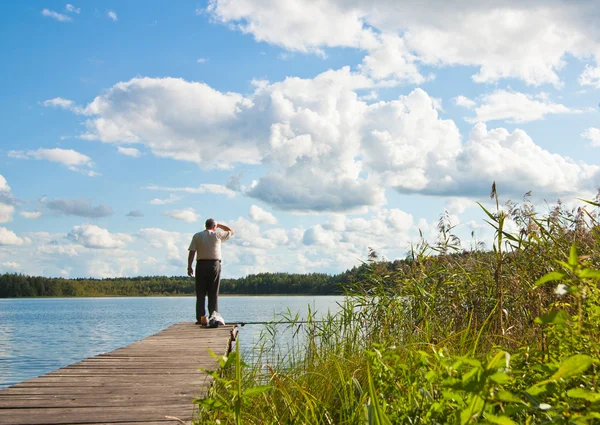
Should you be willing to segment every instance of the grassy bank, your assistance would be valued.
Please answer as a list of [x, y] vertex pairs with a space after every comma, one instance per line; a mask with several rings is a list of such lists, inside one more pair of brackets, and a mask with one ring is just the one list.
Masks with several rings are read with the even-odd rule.
[[[346, 287], [347, 298], [340, 313], [321, 322], [295, 323], [289, 325], [295, 336], [293, 346], [279, 351], [274, 343], [276, 329], [267, 329], [254, 357], [244, 360], [238, 351], [220, 359], [222, 370], [214, 373], [215, 386], [206, 398], [198, 400], [200, 424], [405, 424], [543, 424], [548, 423], [573, 424], [600, 423], [600, 395], [597, 375], [600, 370], [600, 297], [597, 284], [600, 277], [600, 235], [598, 231], [598, 203], [590, 202], [587, 209], [570, 210], [561, 205], [546, 213], [538, 214], [526, 199], [520, 204], [501, 204], [494, 192], [495, 211], [482, 210], [487, 222], [496, 230], [493, 251], [457, 252], [457, 240], [451, 226], [443, 216], [439, 225], [439, 242], [433, 246], [423, 241], [413, 248], [411, 257], [392, 270], [372, 257], [368, 273], [361, 282]], [[510, 233], [505, 228], [510, 218], [518, 229]]]

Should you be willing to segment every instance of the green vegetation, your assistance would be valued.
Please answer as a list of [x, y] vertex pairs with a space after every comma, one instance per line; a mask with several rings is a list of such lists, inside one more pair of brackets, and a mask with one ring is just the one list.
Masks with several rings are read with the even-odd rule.
[[[394, 271], [373, 256], [363, 279], [346, 287], [347, 296], [340, 313], [316, 322], [310, 310], [306, 324], [297, 322], [297, 317], [282, 317], [281, 322], [291, 321], [292, 342], [285, 350], [277, 347], [277, 336], [282, 324], [267, 327], [254, 353], [240, 353], [238, 346], [229, 356], [219, 357], [220, 371], [210, 371], [215, 384], [205, 398], [198, 400], [198, 424], [502, 424], [600, 424], [600, 290], [600, 236], [598, 224], [598, 203], [590, 202], [589, 209], [569, 210], [561, 205], [542, 216], [535, 211], [526, 197], [521, 205], [511, 203], [501, 206], [493, 189], [496, 208], [492, 213], [484, 209], [487, 222], [496, 230], [493, 252], [473, 251], [457, 254], [457, 240], [444, 216], [439, 222], [439, 244], [421, 243], [413, 248], [411, 259], [397, 264]], [[516, 231], [505, 230], [509, 219], [516, 224]]]
[[[151, 276], [128, 278], [86, 279], [74, 279], [33, 277], [20, 274], [7, 274], [0, 275], [0, 298], [21, 297], [58, 297], [133, 296], [195, 295], [195, 284], [193, 278], [182, 277]], [[276, 273], [264, 273], [252, 275], [237, 279], [222, 279], [220, 294], [304, 294], [327, 295], [341, 294], [341, 283], [346, 281], [356, 274], [358, 269], [355, 269], [339, 275], [332, 276], [322, 273], [300, 274]], [[366, 269], [362, 267], [361, 273]]]

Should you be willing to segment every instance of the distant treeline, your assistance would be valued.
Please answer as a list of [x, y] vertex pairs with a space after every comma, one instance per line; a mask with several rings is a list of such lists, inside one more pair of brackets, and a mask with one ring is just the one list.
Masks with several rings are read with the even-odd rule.
[[[91, 278], [68, 279], [62, 278], [50, 278], [9, 273], [0, 275], [0, 298], [25, 297], [82, 297], [105, 296], [140, 296], [191, 295], [195, 294], [194, 279], [189, 277], [144, 276], [140, 277], [95, 279]], [[301, 294], [332, 295], [341, 294], [345, 284], [357, 281], [367, 268], [363, 265], [337, 275], [330, 275], [321, 273], [301, 274], [277, 273], [260, 273], [236, 279], [221, 279], [220, 294]]]

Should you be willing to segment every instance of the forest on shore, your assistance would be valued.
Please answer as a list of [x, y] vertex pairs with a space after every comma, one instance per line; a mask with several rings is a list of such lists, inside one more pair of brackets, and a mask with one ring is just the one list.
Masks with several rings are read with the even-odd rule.
[[[191, 295], [195, 294], [195, 286], [194, 279], [186, 276], [148, 276], [98, 279], [88, 278], [67, 279], [63, 278], [51, 278], [13, 273], [0, 274], [0, 298], [35, 297], [85, 297], [108, 296], [158, 296]], [[220, 294], [262, 295], [266, 294], [281, 295], [337, 295], [343, 293], [343, 287], [347, 284], [359, 281], [366, 271], [367, 263], [336, 275], [321, 273], [298, 274], [284, 273], [268, 273], [252, 274], [238, 279], [221, 279]], [[397, 262], [383, 262], [382, 267], [394, 269]]]

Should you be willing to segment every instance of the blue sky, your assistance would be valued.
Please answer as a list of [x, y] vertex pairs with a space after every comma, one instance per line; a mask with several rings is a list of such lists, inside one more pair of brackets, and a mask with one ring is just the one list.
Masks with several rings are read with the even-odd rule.
[[484, 224], [476, 202], [486, 202], [492, 182], [497, 181], [502, 198], [518, 200], [529, 190], [542, 209], [559, 199], [577, 207], [577, 197], [594, 198], [600, 183], [600, 15], [593, 1], [509, 2], [475, 1], [428, 1], [417, 5], [392, 1], [211, 0], [207, 1], [81, 2], [36, 1], [3, 3], [0, 55], [5, 59], [0, 69], [2, 129], [0, 152], [0, 271], [49, 276], [96, 277], [185, 274], [187, 247], [192, 236], [210, 216], [235, 228], [237, 236], [224, 247], [224, 277], [267, 271], [338, 273], [365, 260], [370, 246], [388, 259], [403, 258], [421, 230], [433, 244], [439, 215], [447, 210], [466, 248], [473, 230], [479, 240], [489, 241], [493, 233]]

